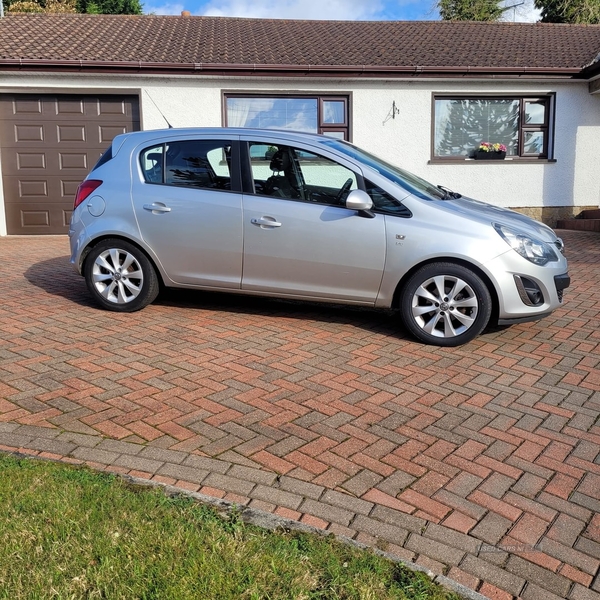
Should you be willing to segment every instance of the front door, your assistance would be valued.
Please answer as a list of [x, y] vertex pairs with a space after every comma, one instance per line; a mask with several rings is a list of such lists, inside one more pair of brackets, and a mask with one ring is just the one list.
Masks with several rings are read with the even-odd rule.
[[250, 145], [250, 158], [255, 193], [243, 196], [244, 255], [242, 289], [298, 297], [318, 299], [336, 299], [364, 304], [374, 304], [381, 283], [385, 260], [385, 220], [381, 214], [370, 219], [344, 207], [348, 190], [358, 187], [356, 175], [349, 168], [302, 149], [270, 145], [270, 163], [259, 157], [262, 152], [254, 152]]

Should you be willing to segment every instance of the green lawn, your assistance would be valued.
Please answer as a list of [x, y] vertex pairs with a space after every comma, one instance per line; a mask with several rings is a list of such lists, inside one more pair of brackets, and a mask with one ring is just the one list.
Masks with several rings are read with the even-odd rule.
[[374, 554], [337, 542], [331, 537], [292, 532], [271, 532], [243, 523], [237, 515], [222, 516], [214, 509], [184, 496], [168, 497], [161, 489], [136, 487], [115, 476], [56, 463], [0, 455], [0, 599], [66, 599], [229, 599], [233, 600], [276, 599], [374, 599], [457, 600], [458, 596], [432, 583], [425, 575], [411, 571]]

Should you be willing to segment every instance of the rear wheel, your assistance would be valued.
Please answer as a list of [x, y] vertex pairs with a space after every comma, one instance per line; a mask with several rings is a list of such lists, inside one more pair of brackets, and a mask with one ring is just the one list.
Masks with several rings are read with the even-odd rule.
[[406, 326], [415, 337], [428, 344], [447, 347], [458, 346], [472, 340], [482, 332], [490, 318], [492, 306], [491, 296], [487, 287], [480, 277], [470, 269], [453, 263], [433, 263], [423, 267], [413, 274], [403, 288], [400, 303], [401, 314]]
[[148, 305], [157, 297], [159, 290], [159, 284], [155, 269], [146, 256], [141, 250], [132, 244], [123, 240], [109, 239], [101, 242], [92, 249], [86, 259], [84, 273], [87, 287], [98, 303], [106, 309], [119, 312], [134, 312]]

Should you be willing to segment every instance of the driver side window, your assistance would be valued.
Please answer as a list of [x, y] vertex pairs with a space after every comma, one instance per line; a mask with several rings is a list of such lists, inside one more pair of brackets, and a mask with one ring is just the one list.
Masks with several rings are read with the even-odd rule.
[[250, 143], [251, 168], [256, 194], [344, 207], [346, 197], [350, 191], [358, 188], [355, 174], [349, 169], [327, 158], [302, 149], [282, 145], [268, 146], [263, 143]]

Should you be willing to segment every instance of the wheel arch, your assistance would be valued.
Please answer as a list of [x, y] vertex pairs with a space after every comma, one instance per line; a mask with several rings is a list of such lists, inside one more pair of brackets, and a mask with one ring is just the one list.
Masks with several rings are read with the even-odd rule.
[[157, 274], [160, 287], [162, 288], [166, 287], [164, 281], [162, 270], [160, 266], [149, 251], [136, 240], [120, 234], [116, 233], [114, 234], [104, 234], [95, 238], [89, 242], [81, 253], [80, 264], [80, 272], [84, 273], [85, 269], [85, 265], [88, 257], [93, 248], [100, 243], [106, 240], [122, 240], [138, 248], [146, 257], [151, 264]]
[[492, 299], [492, 310], [489, 323], [493, 323], [497, 322], [499, 313], [499, 299], [497, 291], [490, 278], [481, 268], [469, 261], [454, 257], [435, 257], [416, 264], [402, 276], [395, 288], [392, 303], [392, 308], [398, 309], [400, 305], [400, 301], [402, 290], [405, 284], [415, 272], [427, 265], [438, 263], [450, 263], [462, 266], [471, 270], [482, 279], [488, 290]]

